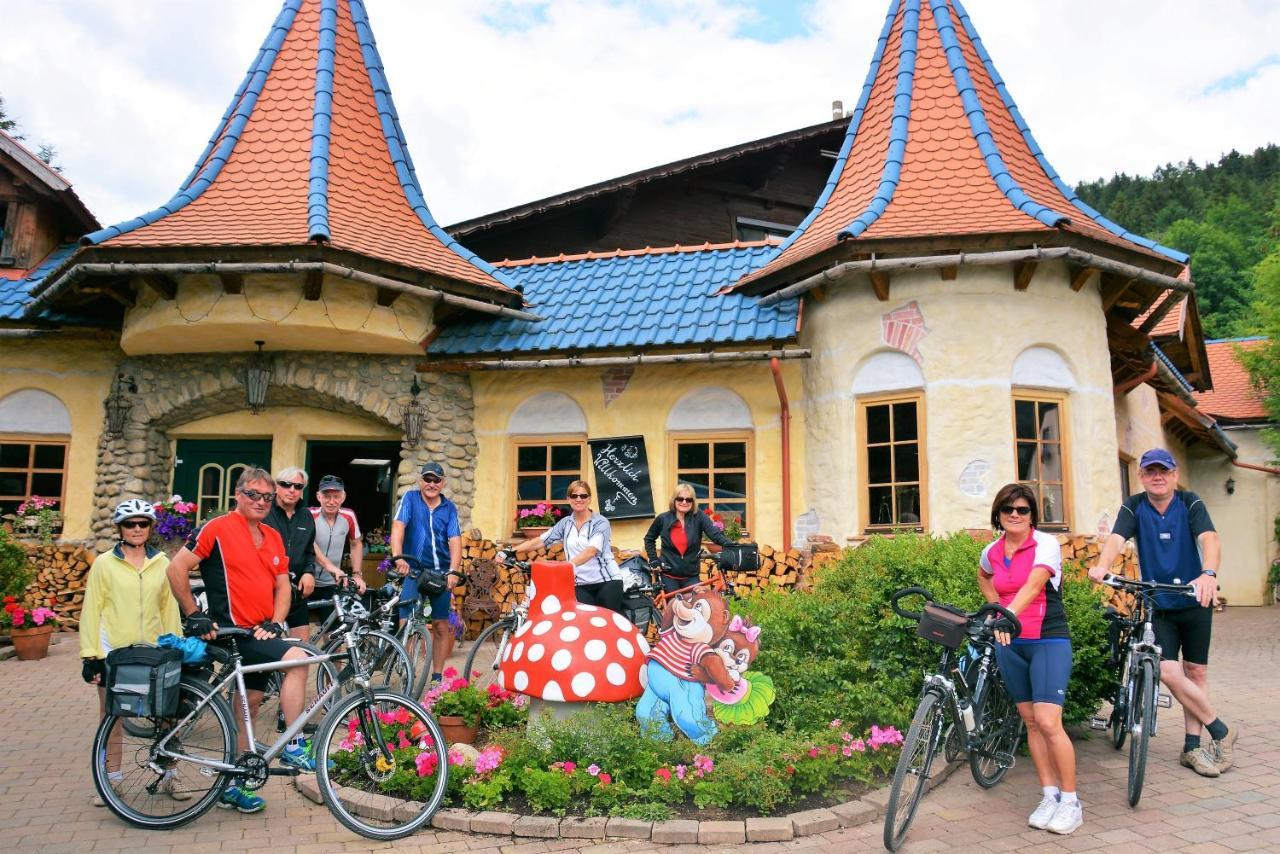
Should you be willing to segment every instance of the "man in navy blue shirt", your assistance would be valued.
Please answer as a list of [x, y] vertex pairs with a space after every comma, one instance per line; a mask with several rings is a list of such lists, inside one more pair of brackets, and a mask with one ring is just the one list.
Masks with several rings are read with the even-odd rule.
[[[1217, 716], [1210, 703], [1207, 688], [1207, 666], [1221, 549], [1220, 540], [1203, 502], [1196, 494], [1177, 489], [1178, 469], [1171, 453], [1158, 447], [1143, 454], [1139, 463], [1144, 492], [1127, 498], [1118, 512], [1115, 525], [1089, 577], [1101, 582], [1129, 538], [1136, 538], [1142, 579], [1167, 584], [1191, 584], [1197, 593], [1194, 599], [1180, 594], [1156, 594], [1153, 626], [1162, 654], [1160, 677], [1183, 706], [1186, 732], [1180, 763], [1205, 777], [1214, 777], [1231, 767], [1238, 726], [1230, 727]], [[1201, 747], [1202, 728], [1209, 730], [1211, 746]]]
[[[455, 637], [449, 624], [451, 593], [457, 582], [462, 552], [459, 517], [456, 507], [443, 493], [445, 479], [442, 466], [434, 461], [422, 465], [418, 490], [407, 491], [398, 503], [392, 524], [390, 547], [392, 555], [407, 554], [420, 560], [423, 573], [447, 574], [447, 588], [430, 598], [433, 646], [433, 680], [437, 682], [454, 645]], [[419, 595], [417, 581], [407, 577], [402, 590], [401, 619], [407, 617]], [[405, 561], [397, 561], [397, 569], [405, 575], [410, 571]]]

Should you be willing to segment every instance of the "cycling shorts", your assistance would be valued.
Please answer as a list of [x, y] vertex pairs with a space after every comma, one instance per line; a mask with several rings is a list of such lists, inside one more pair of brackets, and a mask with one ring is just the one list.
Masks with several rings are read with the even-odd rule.
[[998, 664], [1009, 694], [1015, 703], [1031, 702], [1064, 705], [1066, 691], [1072, 667], [1072, 648], [1070, 640], [1065, 638], [1031, 640], [1020, 643], [1016, 641], [1007, 646], [996, 645], [995, 652]]
[[[436, 595], [427, 598], [430, 604], [430, 621], [448, 621], [451, 608], [451, 590], [445, 589]], [[415, 584], [414, 599], [406, 602], [402, 600], [399, 604], [399, 615], [401, 620], [407, 619], [413, 611], [414, 602], [418, 597]], [[404, 589], [408, 588], [407, 581]]]
[[1194, 664], [1207, 665], [1212, 629], [1212, 608], [1195, 606], [1178, 609], [1161, 609], [1156, 611], [1152, 621], [1156, 642], [1161, 648], [1161, 659], [1168, 661], [1178, 661], [1180, 653], [1183, 661]]
[[[255, 638], [234, 638], [235, 644], [239, 651], [243, 665], [262, 664], [281, 661], [288, 652], [297, 645], [281, 639], [274, 638], [263, 640]], [[270, 675], [269, 671], [244, 674], [246, 690], [264, 691]], [[213, 642], [229, 648], [231, 638], [226, 638]], [[276, 671], [283, 675], [286, 671]]]

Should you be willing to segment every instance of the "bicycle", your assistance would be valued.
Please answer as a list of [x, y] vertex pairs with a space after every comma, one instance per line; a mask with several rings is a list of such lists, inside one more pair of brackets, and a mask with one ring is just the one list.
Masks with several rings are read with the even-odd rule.
[[[378, 604], [371, 611], [357, 591], [356, 582], [345, 578], [339, 585], [333, 598], [312, 603], [313, 608], [333, 606], [333, 612], [316, 638], [318, 652], [340, 658], [351, 639], [357, 643], [366, 671], [373, 682], [410, 697], [416, 697], [421, 694], [414, 679], [413, 663], [408, 652], [394, 635], [380, 629], [389, 623], [393, 626], [400, 592], [393, 582], [374, 592], [370, 598]], [[354, 674], [351, 666], [338, 669], [334, 675], [322, 669], [316, 673], [316, 693], [323, 693], [333, 677], [350, 691]]]
[[[126, 823], [146, 829], [173, 829], [196, 819], [216, 804], [230, 783], [252, 792], [262, 787], [271, 776], [297, 776], [298, 769], [270, 767], [310, 719], [329, 704], [312, 743], [322, 801], [342, 825], [367, 838], [385, 841], [409, 835], [427, 824], [444, 799], [448, 775], [447, 744], [433, 716], [415, 700], [371, 683], [353, 636], [342, 654], [318, 654], [299, 659], [252, 665], [243, 664], [235, 639], [252, 637], [252, 631], [228, 627], [217, 631], [218, 637], [232, 639], [228, 647], [208, 645], [208, 654], [222, 669], [212, 682], [204, 669], [183, 669], [174, 715], [151, 717], [147, 735], [135, 736], [122, 724], [131, 718], [106, 715], [94, 736], [91, 764], [94, 785], [108, 809]], [[334, 698], [341, 684], [335, 679], [271, 745], [263, 747], [255, 741], [243, 676], [327, 663], [345, 657], [355, 673], [356, 691]], [[426, 800], [403, 802], [390, 811], [369, 805], [360, 793], [375, 794], [400, 769], [417, 774], [415, 757], [419, 751], [434, 754], [434, 783]], [[251, 749], [237, 755], [237, 726], [224, 695], [234, 691], [239, 700], [240, 718]], [[112, 769], [109, 745], [117, 737], [120, 742], [120, 768]], [[181, 801], [167, 797], [161, 784], [192, 796]], [[356, 790], [345, 794], [345, 801], [337, 795], [339, 787]], [[416, 742], [407, 744], [406, 732]]]
[[[920, 634], [943, 645], [937, 671], [925, 676], [920, 699], [895, 770], [885, 814], [883, 845], [892, 852], [902, 845], [926, 788], [934, 758], [952, 731], [960, 747], [968, 752], [971, 773], [980, 787], [991, 788], [1000, 782], [1015, 763], [1015, 754], [1024, 725], [999, 673], [994, 655], [994, 629], [987, 617], [1006, 618], [1012, 637], [1020, 633], [1021, 625], [1014, 613], [999, 605], [988, 602], [971, 614], [946, 606], [928, 607], [935, 602], [930, 592], [917, 586], [897, 591], [891, 598], [891, 609], [900, 616], [920, 623], [928, 612], [930, 622], [940, 610], [948, 623], [948, 632], [935, 634], [927, 629]], [[899, 605], [900, 599], [919, 595], [927, 601], [921, 612], [908, 611]], [[971, 653], [962, 657], [957, 652], [967, 639]]]
[[[462, 675], [473, 685], [484, 691], [499, 682], [502, 657], [510, 638], [523, 626], [528, 617], [528, 598], [515, 604], [511, 612], [481, 630], [468, 653]], [[497, 560], [528, 575], [532, 565], [528, 562], [520, 561], [505, 553], [499, 553]]]
[[704, 550], [699, 553], [699, 560], [710, 559], [714, 561], [714, 567], [706, 580], [691, 579], [691, 583], [672, 592], [665, 591], [660, 578], [664, 567], [660, 562], [649, 564], [638, 554], [623, 560], [619, 565], [623, 575], [624, 596], [623, 613], [651, 642], [655, 642], [665, 605], [676, 597], [704, 588], [720, 592], [731, 598], [736, 598], [736, 587], [725, 570], [726, 552], [712, 553]]
[[1114, 627], [1111, 634], [1111, 655], [1117, 671], [1117, 682], [1111, 715], [1105, 719], [1095, 718], [1090, 725], [1096, 729], [1110, 728], [1113, 748], [1120, 750], [1130, 735], [1127, 795], [1129, 806], [1136, 807], [1142, 795], [1149, 741], [1158, 731], [1156, 707], [1171, 708], [1173, 698], [1160, 692], [1160, 671], [1161, 649], [1156, 642], [1152, 623], [1154, 608], [1151, 598], [1158, 592], [1179, 593], [1195, 597], [1195, 588], [1190, 585], [1173, 585], [1135, 580], [1108, 574], [1101, 583], [1134, 595], [1134, 605], [1128, 617], [1109, 607], [1103, 615]]

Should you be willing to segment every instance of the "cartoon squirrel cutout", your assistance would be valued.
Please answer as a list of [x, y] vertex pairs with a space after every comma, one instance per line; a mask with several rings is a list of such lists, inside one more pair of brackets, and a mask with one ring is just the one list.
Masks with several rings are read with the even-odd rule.
[[[674, 737], [672, 722], [694, 743], [705, 746], [716, 734], [719, 728], [707, 715], [706, 697], [709, 692], [717, 701], [717, 708], [740, 703], [753, 693], [750, 682], [744, 682], [743, 674], [757, 653], [760, 629], [730, 614], [723, 597], [717, 591], [700, 589], [692, 593], [676, 597], [665, 611], [659, 641], [650, 653], [646, 664], [647, 684], [636, 710], [637, 719], [653, 736], [665, 740]], [[773, 698], [771, 682], [764, 711]]]

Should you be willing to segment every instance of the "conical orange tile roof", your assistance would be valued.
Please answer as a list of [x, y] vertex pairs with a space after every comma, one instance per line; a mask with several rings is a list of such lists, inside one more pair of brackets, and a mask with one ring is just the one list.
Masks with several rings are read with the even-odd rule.
[[739, 286], [765, 279], [782, 283], [790, 267], [835, 247], [843, 241], [1010, 234], [1023, 237], [1068, 232], [1162, 259], [1186, 262], [1186, 256], [1125, 230], [1086, 205], [1056, 174], [1030, 133], [959, 0], [892, 0], [862, 92], [833, 171], [813, 210], [766, 265], [739, 280]]
[[286, 0], [267, 38], [199, 161], [174, 198], [154, 211], [86, 236], [82, 242], [110, 247], [279, 246], [321, 244], [458, 281], [511, 292], [513, 281], [458, 243], [436, 223], [426, 205], [414, 171], [362, 0]]

